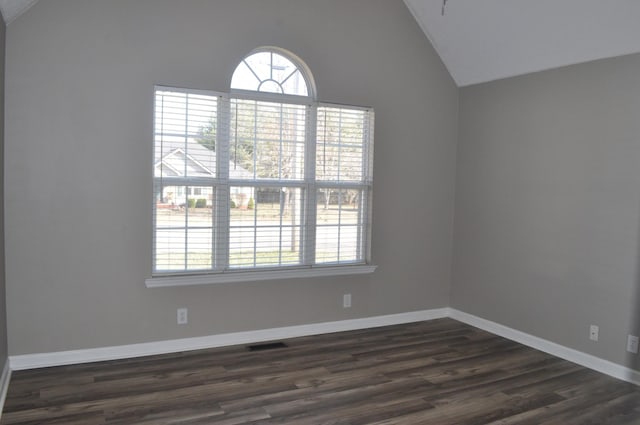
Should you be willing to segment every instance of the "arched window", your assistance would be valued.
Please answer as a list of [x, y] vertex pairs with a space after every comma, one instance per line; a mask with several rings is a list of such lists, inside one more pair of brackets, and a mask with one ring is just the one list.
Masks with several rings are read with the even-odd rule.
[[313, 81], [310, 73], [299, 59], [294, 57], [291, 53], [275, 48], [262, 48], [253, 52], [237, 66], [231, 80], [231, 89], [235, 89], [262, 92], [292, 95], [314, 97], [313, 89]]
[[231, 94], [157, 86], [155, 101], [154, 178], [155, 184], [153, 278], [146, 281], [148, 286], [212, 282], [341, 274], [366, 273], [374, 270], [369, 258], [373, 151], [373, 111], [369, 108], [318, 103], [312, 73], [300, 58], [280, 48], [264, 47], [253, 51], [238, 64], [230, 82]]

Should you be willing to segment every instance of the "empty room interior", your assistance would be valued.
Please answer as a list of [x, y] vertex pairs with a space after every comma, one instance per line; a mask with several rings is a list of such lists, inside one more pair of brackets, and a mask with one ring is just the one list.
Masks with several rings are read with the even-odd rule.
[[0, 69], [1, 223], [0, 240], [0, 399], [2, 424], [640, 424], [640, 4], [632, 0], [518, 0], [0, 0]]

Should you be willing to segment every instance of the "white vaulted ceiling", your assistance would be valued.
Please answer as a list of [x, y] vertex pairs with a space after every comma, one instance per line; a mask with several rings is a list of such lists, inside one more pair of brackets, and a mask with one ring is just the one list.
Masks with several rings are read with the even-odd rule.
[[[446, 0], [445, 12], [442, 16], [443, 0], [404, 0], [407, 5], [445, 64], [458, 86], [464, 86], [599, 59], [640, 52], [640, 0]], [[0, 0], [0, 9], [6, 23], [11, 23], [39, 0]]]
[[599, 59], [640, 52], [640, 0], [447, 0], [444, 17], [442, 13], [443, 0], [405, 0], [405, 2], [432, 43], [457, 84], [463, 86]]
[[0, 0], [0, 10], [4, 19], [7, 24], [14, 20], [37, 2], [39, 0]]

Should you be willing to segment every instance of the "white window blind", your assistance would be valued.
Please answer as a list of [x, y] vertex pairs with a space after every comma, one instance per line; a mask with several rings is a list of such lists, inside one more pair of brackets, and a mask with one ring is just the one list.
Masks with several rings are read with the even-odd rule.
[[230, 171], [232, 206], [229, 225], [229, 252], [231, 268], [268, 267], [303, 264], [303, 229], [305, 214], [305, 157], [306, 147], [308, 106], [231, 98], [231, 121], [230, 154], [237, 169]]
[[157, 276], [212, 273], [354, 264], [368, 264], [370, 245], [373, 139], [373, 111], [369, 109], [315, 103], [309, 94], [314, 91], [307, 87], [308, 78], [295, 63], [277, 52], [260, 51], [242, 61], [232, 79], [232, 88], [240, 90], [232, 95], [212, 92], [163, 87], [155, 87], [154, 149], [154, 205], [153, 275]]
[[371, 176], [373, 152], [370, 141], [373, 129], [373, 117], [371, 111], [343, 107], [323, 106], [318, 108], [317, 119], [316, 167], [317, 213], [315, 263], [333, 263], [358, 262], [367, 257], [368, 231], [370, 220], [370, 203], [372, 184]]
[[216, 268], [216, 242], [214, 238], [216, 226], [216, 207], [225, 209], [223, 177], [227, 167], [217, 163], [216, 146], [221, 110], [221, 96], [211, 93], [172, 89], [157, 88], [155, 95], [154, 176], [154, 272], [178, 272], [202, 270], [212, 270]]

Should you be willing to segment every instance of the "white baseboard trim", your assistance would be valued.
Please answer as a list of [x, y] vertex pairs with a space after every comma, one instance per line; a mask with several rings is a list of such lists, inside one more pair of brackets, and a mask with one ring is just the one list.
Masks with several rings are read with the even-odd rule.
[[7, 358], [0, 379], [0, 417], [1, 417], [3, 410], [9, 386], [11, 375], [11, 371], [9, 358]]
[[533, 348], [580, 365], [585, 367], [640, 386], [640, 372], [600, 358], [558, 344], [508, 327], [455, 309], [450, 308], [448, 316], [454, 319]]
[[138, 357], [236, 345], [248, 344], [322, 334], [409, 323], [448, 317], [583, 366], [611, 376], [640, 386], [640, 372], [620, 365], [561, 345], [452, 308], [441, 308], [396, 314], [313, 324], [293, 326], [181, 339], [108, 347], [57, 352], [19, 355], [10, 356], [5, 366], [0, 383], [0, 402], [4, 402], [11, 370], [22, 370]]
[[9, 357], [11, 370], [20, 370], [130, 358], [210, 348], [262, 342], [306, 336], [416, 322], [447, 317], [449, 308], [436, 309], [330, 322], [233, 333], [146, 343], [58, 352], [17, 355], [13, 355]]

